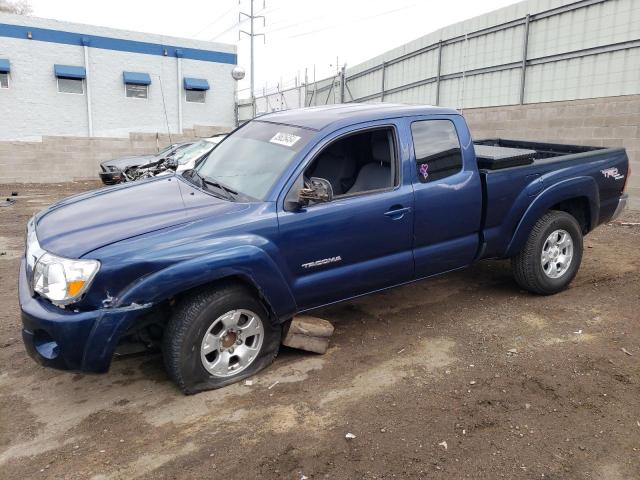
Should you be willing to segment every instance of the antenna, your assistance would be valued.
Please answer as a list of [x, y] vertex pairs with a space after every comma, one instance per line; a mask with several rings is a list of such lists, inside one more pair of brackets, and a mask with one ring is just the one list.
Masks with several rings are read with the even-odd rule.
[[169, 124], [164, 93], [162, 79], [161, 75], [158, 75], [162, 100], [165, 119], [167, 128], [167, 132], [169, 137], [169, 143], [172, 144], [173, 142], [171, 134], [171, 130]]
[[[250, 20], [250, 31], [239, 30], [238, 39], [240, 40], [242, 33], [250, 37], [250, 93], [252, 100], [255, 98], [254, 83], [255, 79], [254, 68], [254, 38], [258, 36], [263, 36], [263, 42], [266, 42], [266, 38], [264, 33], [255, 33], [254, 28], [254, 20], [261, 18], [263, 21], [263, 27], [267, 24], [264, 16], [254, 14], [254, 4], [255, 0], [250, 0], [250, 13], [240, 12], [239, 15], [239, 22], [241, 21], [243, 16]], [[263, 10], [265, 7], [265, 0], [263, 0]], [[239, 4], [242, 2], [239, 0]]]

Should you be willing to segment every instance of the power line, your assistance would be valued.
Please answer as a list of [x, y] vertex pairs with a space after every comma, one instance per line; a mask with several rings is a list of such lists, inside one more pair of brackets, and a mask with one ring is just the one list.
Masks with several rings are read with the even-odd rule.
[[216, 19], [205, 26], [192, 36], [196, 37], [202, 33], [215, 25], [228, 15], [230, 13], [237, 8], [236, 5], [232, 5], [232, 7], [227, 10], [222, 14], [216, 18]]
[[297, 21], [293, 23], [289, 23], [289, 19], [285, 19], [278, 21], [274, 22], [270, 22], [270, 27], [284, 23], [288, 24], [278, 28], [272, 29], [268, 29], [266, 33], [271, 33], [289, 29], [311, 22], [314, 22], [318, 20], [329, 18], [333, 18], [335, 15], [315, 15], [317, 16], [310, 17], [303, 19]]
[[[401, 6], [385, 10], [381, 12], [373, 13], [354, 18], [350, 18], [347, 22], [345, 21], [330, 25], [325, 26], [310, 30], [299, 32], [294, 32], [288, 35], [286, 34], [282, 36], [277, 34], [275, 36], [275, 42], [271, 38], [270, 43], [279, 44], [288, 40], [288, 39], [307, 36], [315, 33], [340, 27], [346, 24], [362, 23], [376, 18], [395, 14], [402, 11], [411, 9], [424, 4], [421, 2], [415, 2], [408, 5]], [[299, 20], [294, 24], [285, 25], [277, 28], [267, 28], [266, 33], [271, 35], [276, 32], [292, 29], [298, 26], [317, 21], [328, 17], [325, 15], [316, 15]], [[278, 23], [285, 23], [281, 21], [280, 22], [268, 23], [270, 27]], [[269, 87], [267, 82], [264, 89], [278, 88], [276, 87]], [[331, 76], [328, 69], [326, 74]], [[287, 87], [281, 84], [280, 88]]]
[[235, 22], [230, 27], [208, 39], [209, 41], [213, 41], [221, 37], [222, 36], [238, 27], [248, 20], [249, 19], [245, 19]]
[[[423, 5], [421, 1], [407, 6], [396, 8], [382, 12], [357, 18], [351, 18], [347, 21], [340, 22], [335, 24], [296, 34], [286, 36], [282, 39], [287, 39], [307, 36], [315, 33], [340, 27], [341, 26], [347, 24], [359, 23], [386, 15], [391, 14], [413, 8], [419, 5]], [[267, 33], [273, 33], [284, 30], [288, 30], [296, 27], [305, 21], [301, 22], [297, 22], [294, 24], [276, 29], [271, 30], [267, 30]], [[322, 18], [326, 18], [326, 16], [321, 16], [319, 17], [312, 17], [306, 20], [309, 21], [314, 21]]]

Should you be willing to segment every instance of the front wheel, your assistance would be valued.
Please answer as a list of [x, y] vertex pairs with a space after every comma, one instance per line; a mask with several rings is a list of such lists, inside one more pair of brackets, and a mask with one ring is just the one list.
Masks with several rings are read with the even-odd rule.
[[165, 366], [169, 375], [184, 394], [192, 394], [201, 391], [223, 387], [252, 375], [269, 365], [278, 353], [282, 331], [281, 326], [272, 324], [267, 312], [259, 300], [242, 286], [230, 285], [192, 294], [181, 301], [173, 314], [165, 331], [163, 341], [163, 354]]
[[580, 265], [583, 251], [583, 238], [580, 226], [573, 216], [563, 211], [550, 211], [538, 220], [532, 230], [522, 251], [512, 259], [512, 269], [516, 282], [523, 288], [534, 293], [544, 295], [554, 294], [566, 288], [576, 275]]

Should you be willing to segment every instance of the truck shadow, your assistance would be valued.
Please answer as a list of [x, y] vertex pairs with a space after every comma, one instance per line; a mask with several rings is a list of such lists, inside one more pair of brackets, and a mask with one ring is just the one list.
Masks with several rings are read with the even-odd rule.
[[478, 263], [467, 269], [424, 279], [415, 282], [317, 309], [309, 313], [343, 325], [353, 321], [360, 321], [365, 317], [377, 318], [383, 315], [395, 315], [421, 309], [436, 310], [445, 310], [448, 305], [462, 301], [490, 295], [498, 302], [517, 295], [530, 295], [517, 285], [511, 274], [509, 261], [492, 260]]
[[[506, 301], [516, 295], [530, 295], [518, 288], [511, 275], [509, 263], [504, 261], [487, 261], [476, 264], [468, 269], [418, 281], [413, 283], [310, 311], [311, 315], [323, 318], [333, 323], [336, 329], [331, 341], [332, 346], [347, 349], [356, 342], [366, 341], [363, 326], [371, 336], [388, 334], [389, 326], [394, 326], [398, 335], [402, 335], [403, 323], [419, 319], [425, 328], [446, 327], [460, 320], [458, 316], [447, 314], [452, 306], [490, 296], [494, 302]], [[109, 376], [111, 385], [126, 387], [141, 381], [163, 384], [171, 384], [166, 373], [160, 351], [123, 356], [115, 358]], [[276, 361], [276, 365], [287, 365], [303, 359], [318, 356], [316, 354], [282, 346]], [[83, 376], [81, 380], [92, 382], [93, 376]]]

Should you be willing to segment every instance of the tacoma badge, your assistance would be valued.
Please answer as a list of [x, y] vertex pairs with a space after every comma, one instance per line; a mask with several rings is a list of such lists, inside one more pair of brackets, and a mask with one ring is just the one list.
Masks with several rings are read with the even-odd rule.
[[333, 263], [341, 262], [342, 260], [341, 256], [334, 256], [336, 257], [332, 257], [311, 262], [300, 265], [305, 269], [312, 268], [328, 264]]

